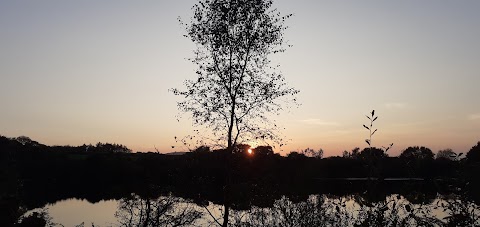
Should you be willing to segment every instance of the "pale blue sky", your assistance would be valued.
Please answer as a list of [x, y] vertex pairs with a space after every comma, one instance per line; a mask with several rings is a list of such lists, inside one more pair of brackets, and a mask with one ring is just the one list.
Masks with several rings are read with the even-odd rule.
[[[293, 46], [285, 53], [271, 58], [278, 63], [290, 84], [300, 90], [299, 100], [302, 106], [282, 114], [277, 120], [288, 128], [282, 133], [291, 140], [283, 152], [309, 147], [325, 149], [326, 155], [337, 155], [356, 146], [363, 147], [367, 133], [362, 126], [367, 120], [364, 115], [374, 108], [380, 116], [374, 145], [379, 146], [394, 142], [393, 156], [410, 145], [425, 145], [435, 150], [449, 148], [464, 153], [480, 139], [480, 43], [480, 1], [355, 1], [277, 0], [274, 5], [283, 13], [295, 13], [287, 23], [290, 27], [285, 36]], [[194, 77], [195, 66], [184, 59], [192, 56], [194, 45], [186, 38], [182, 37], [183, 31], [177, 20], [178, 15], [188, 20], [194, 0], [136, 1], [31, 1], [0, 1], [0, 134], [10, 137], [24, 135], [43, 143], [80, 145], [84, 143], [109, 142], [122, 143], [135, 150], [152, 151], [155, 145], [161, 152], [170, 152], [175, 144], [173, 137], [188, 134], [192, 129], [188, 117], [178, 123], [175, 117], [178, 113], [175, 102], [177, 98], [168, 92], [169, 88], [182, 86], [183, 80]]]

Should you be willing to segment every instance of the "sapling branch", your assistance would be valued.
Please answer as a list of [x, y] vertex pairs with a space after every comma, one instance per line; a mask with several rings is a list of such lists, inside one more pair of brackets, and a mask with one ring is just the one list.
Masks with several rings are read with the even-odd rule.
[[[372, 142], [372, 138], [374, 134], [378, 131], [378, 129], [374, 129], [373, 124], [378, 118], [378, 116], [375, 116], [375, 110], [371, 110], [373, 111], [370, 113], [370, 117], [369, 115], [364, 115], [367, 117], [370, 122], [369, 126], [368, 126], [364, 124], [363, 127], [367, 129], [369, 132], [369, 136], [365, 141], [368, 145], [371, 150], [373, 144]], [[393, 145], [393, 143], [391, 143], [388, 147], [382, 146], [384, 152], [387, 152]]]

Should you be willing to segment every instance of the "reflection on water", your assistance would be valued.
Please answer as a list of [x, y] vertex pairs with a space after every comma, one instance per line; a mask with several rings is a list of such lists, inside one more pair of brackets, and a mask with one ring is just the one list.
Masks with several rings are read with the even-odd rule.
[[[462, 199], [458, 196], [439, 196], [431, 200], [425, 200], [419, 203], [414, 203], [400, 195], [389, 195], [384, 200], [371, 202], [359, 195], [342, 196], [312, 195], [300, 202], [286, 197], [276, 200], [271, 207], [265, 208], [254, 206], [246, 210], [236, 210], [231, 213], [229, 221], [230, 226], [351, 226], [480, 226], [480, 206], [472, 202]], [[47, 206], [49, 214], [58, 226], [91, 226], [91, 222], [95, 226], [194, 226], [217, 225], [215, 219], [222, 217], [222, 206], [216, 205], [202, 206], [174, 196], [162, 196], [156, 199], [146, 198], [134, 194], [130, 196], [116, 201], [106, 201], [93, 204], [75, 199], [58, 202], [56, 204]], [[77, 214], [82, 214], [83, 220], [75, 219], [76, 214], [68, 213], [73, 211]], [[115, 222], [109, 219], [115, 217]], [[88, 213], [92, 219], [88, 220]]]
[[[413, 204], [401, 196], [397, 195], [390, 195], [383, 201], [366, 204], [362, 202], [363, 199], [357, 196], [345, 197], [329, 197], [324, 195], [322, 196], [311, 196], [305, 201], [294, 203], [285, 197], [275, 202], [273, 208], [252, 208], [252, 210], [236, 212], [231, 221], [234, 226], [476, 226], [480, 225], [480, 221], [479, 217], [480, 213], [479, 206], [465, 201], [461, 201], [457, 199], [440, 199], [434, 204]], [[438, 212], [439, 208], [443, 210]]]
[[119, 226], [123, 226], [127, 227], [132, 226], [187, 226], [191, 225], [202, 216], [202, 213], [198, 211], [194, 205], [180, 198], [171, 196], [164, 196], [154, 199], [143, 199], [136, 195], [122, 199], [119, 202], [118, 211], [114, 214], [118, 218]]

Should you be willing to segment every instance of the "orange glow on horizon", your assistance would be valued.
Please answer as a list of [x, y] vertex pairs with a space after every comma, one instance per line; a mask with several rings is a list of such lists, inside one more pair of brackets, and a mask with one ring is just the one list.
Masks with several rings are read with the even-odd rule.
[[248, 154], [252, 155], [251, 154], [253, 153], [252, 149], [248, 149], [247, 153], [248, 151]]

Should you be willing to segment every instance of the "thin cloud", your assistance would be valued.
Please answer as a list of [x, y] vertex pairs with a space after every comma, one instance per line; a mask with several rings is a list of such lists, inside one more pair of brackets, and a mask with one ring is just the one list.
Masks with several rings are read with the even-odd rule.
[[387, 109], [403, 109], [407, 107], [407, 103], [404, 103], [399, 102], [395, 103], [386, 103], [385, 105]]
[[314, 119], [309, 119], [301, 120], [303, 123], [312, 125], [329, 126], [336, 126], [340, 125], [339, 123], [335, 122], [325, 121], [320, 119], [316, 119], [312, 118]]
[[476, 120], [480, 120], [480, 113], [476, 113], [478, 114], [472, 114], [468, 116], [468, 119], [473, 121]]

